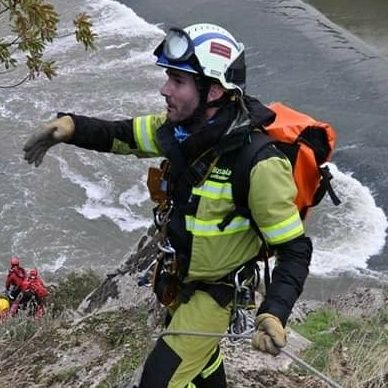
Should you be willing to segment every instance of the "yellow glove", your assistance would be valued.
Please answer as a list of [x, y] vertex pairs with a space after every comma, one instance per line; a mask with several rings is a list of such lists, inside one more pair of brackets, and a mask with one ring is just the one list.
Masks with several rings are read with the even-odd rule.
[[43, 128], [32, 135], [30, 137], [24, 145], [23, 150], [25, 152], [24, 159], [28, 161], [29, 164], [35, 163], [36, 168], [40, 165], [48, 149], [58, 143], [71, 139], [75, 131], [75, 126], [71, 116], [65, 115], [46, 124], [44, 124]]
[[256, 326], [256, 330], [253, 335], [252, 339], [252, 343], [254, 347], [263, 352], [266, 352], [275, 355], [279, 354], [281, 348], [287, 345], [287, 337], [286, 332], [282, 325], [281, 321], [275, 316], [268, 313], [264, 313], [257, 316], [255, 322]]

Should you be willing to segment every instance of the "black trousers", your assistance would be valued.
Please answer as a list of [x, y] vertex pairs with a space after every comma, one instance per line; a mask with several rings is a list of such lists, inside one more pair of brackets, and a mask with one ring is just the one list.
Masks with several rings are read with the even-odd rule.
[[[167, 388], [169, 382], [180, 362], [180, 358], [161, 338], [157, 342], [155, 347], [147, 359], [144, 368], [139, 388]], [[196, 388], [227, 388], [224, 366], [222, 361], [213, 372], [205, 378], [200, 373], [192, 382]], [[218, 347], [205, 367], [204, 370], [212, 366], [219, 356], [220, 348]]]

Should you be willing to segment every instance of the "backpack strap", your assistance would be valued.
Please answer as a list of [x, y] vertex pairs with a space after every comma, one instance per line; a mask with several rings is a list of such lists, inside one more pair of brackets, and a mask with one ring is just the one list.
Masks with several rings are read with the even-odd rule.
[[314, 200], [313, 206], [314, 206], [319, 203], [322, 199], [325, 193], [328, 192], [329, 195], [334, 205], [337, 206], [341, 203], [340, 199], [339, 199], [334, 190], [330, 182], [333, 177], [328, 166], [323, 166], [325, 167], [320, 167], [321, 178], [322, 177], [320, 186], [315, 195]]
[[184, 178], [188, 181], [190, 185], [195, 186], [202, 184], [209, 174], [219, 158], [226, 153], [239, 150], [246, 144], [249, 136], [248, 126], [244, 126], [237, 130], [226, 136], [223, 136], [217, 144], [206, 151], [195, 160], [191, 164], [185, 171]]
[[307, 207], [302, 208], [300, 211], [301, 218], [304, 219], [306, 216], [309, 208], [318, 205], [321, 201], [327, 192], [329, 194], [330, 198], [335, 206], [338, 206], [341, 202], [334, 190], [330, 182], [333, 178], [328, 165], [323, 167], [319, 167], [319, 170], [321, 178], [319, 186], [316, 191], [311, 205]]
[[253, 264], [258, 260], [263, 260], [265, 265], [264, 274], [264, 280], [265, 288], [267, 291], [270, 283], [270, 272], [268, 259], [272, 256], [273, 252], [266, 242], [262, 233], [253, 219], [248, 206], [248, 195], [250, 174], [251, 170], [258, 159], [260, 152], [264, 150], [268, 145], [276, 143], [276, 140], [263, 132], [255, 131], [251, 131], [248, 141], [241, 149], [236, 159], [232, 173], [231, 181], [232, 183], [232, 193], [235, 209], [226, 215], [220, 224], [218, 224], [218, 228], [223, 231], [227, 225], [231, 222], [233, 218], [239, 215], [249, 219], [252, 227], [262, 241], [261, 247], [256, 257], [251, 260]]
[[253, 222], [250, 211], [248, 207], [248, 196], [250, 173], [259, 153], [268, 145], [276, 142], [276, 140], [261, 132], [257, 131], [251, 131], [246, 144], [242, 146], [235, 161], [231, 179], [232, 185], [232, 193], [235, 209], [233, 210], [225, 216], [221, 223], [218, 224], [218, 228], [222, 231], [227, 227], [235, 216], [240, 215], [251, 220], [252, 225], [256, 232], [262, 237], [261, 233]]

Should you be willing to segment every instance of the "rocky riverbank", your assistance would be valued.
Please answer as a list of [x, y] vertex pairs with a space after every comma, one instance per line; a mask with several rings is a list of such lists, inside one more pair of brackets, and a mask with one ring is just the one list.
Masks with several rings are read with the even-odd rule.
[[[41, 321], [15, 320], [0, 326], [0, 387], [131, 387], [141, 364], [155, 339], [160, 332], [160, 324], [163, 311], [155, 301], [150, 288], [137, 286], [138, 273], [145, 269], [153, 257], [157, 238], [152, 231], [140, 241], [137, 252], [129, 257], [120, 268], [108, 275], [102, 283], [87, 297], [76, 311], [69, 310], [54, 318], [48, 314]], [[248, 340], [235, 344], [224, 338], [222, 342], [229, 386], [238, 388], [259, 387], [315, 387], [326, 386], [318, 377], [294, 371], [291, 358], [282, 352], [277, 358], [255, 351]], [[297, 303], [290, 322], [302, 322], [313, 311], [324, 306], [333, 307], [344, 314], [366, 318], [388, 307], [387, 291], [383, 289], [362, 288], [324, 302], [302, 300]], [[290, 329], [287, 351], [296, 355], [310, 346], [310, 342]]]

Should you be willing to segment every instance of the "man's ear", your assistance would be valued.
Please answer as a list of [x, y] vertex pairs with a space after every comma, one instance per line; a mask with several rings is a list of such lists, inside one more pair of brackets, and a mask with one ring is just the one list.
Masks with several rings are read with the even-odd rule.
[[207, 103], [212, 102], [217, 100], [221, 98], [225, 91], [223, 87], [220, 84], [216, 83], [212, 83], [209, 90], [207, 98]]

